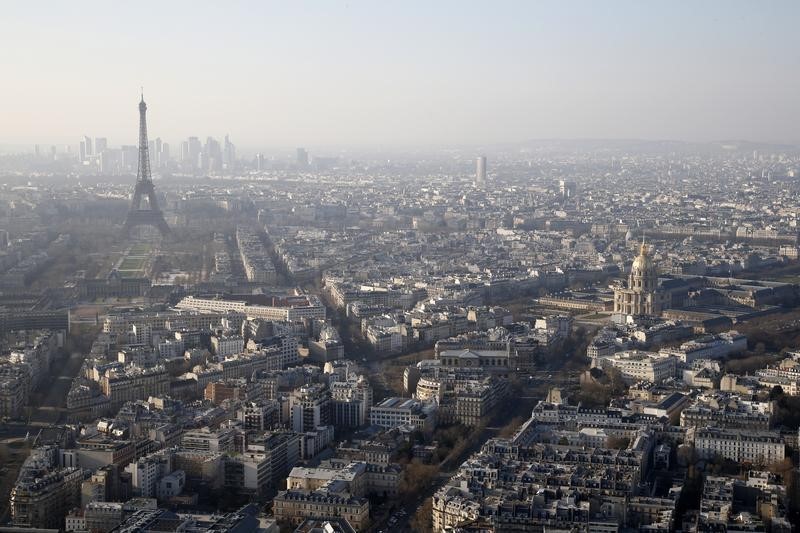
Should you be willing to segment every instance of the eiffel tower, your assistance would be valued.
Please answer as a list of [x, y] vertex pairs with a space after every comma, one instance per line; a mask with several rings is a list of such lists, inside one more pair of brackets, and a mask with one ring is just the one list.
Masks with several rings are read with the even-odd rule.
[[[125, 222], [123, 230], [125, 236], [130, 238], [133, 228], [140, 226], [149, 226], [155, 228], [165, 237], [171, 234], [171, 230], [167, 224], [158, 205], [151, 174], [150, 167], [146, 121], [146, 106], [142, 94], [141, 100], [139, 104], [140, 123], [139, 130], [139, 152], [137, 178], [133, 195], [132, 203]], [[146, 197], [147, 201], [143, 206], [143, 201]]]

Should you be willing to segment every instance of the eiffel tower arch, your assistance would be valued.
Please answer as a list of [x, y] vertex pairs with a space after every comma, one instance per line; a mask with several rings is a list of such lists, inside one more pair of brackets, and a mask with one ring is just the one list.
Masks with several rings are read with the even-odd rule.
[[133, 228], [147, 226], [157, 229], [164, 238], [172, 234], [159, 207], [151, 174], [150, 166], [146, 120], [146, 105], [142, 96], [139, 106], [140, 122], [137, 178], [133, 194], [132, 202], [123, 229], [124, 237], [131, 237]]

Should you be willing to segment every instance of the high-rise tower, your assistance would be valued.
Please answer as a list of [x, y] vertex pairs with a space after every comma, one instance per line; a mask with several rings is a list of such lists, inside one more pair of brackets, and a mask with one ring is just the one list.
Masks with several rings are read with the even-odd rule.
[[304, 148], [300, 147], [296, 149], [296, 162], [298, 167], [303, 168], [307, 168], [309, 165], [309, 158], [308, 151]]
[[[142, 96], [139, 106], [140, 121], [139, 134], [138, 165], [137, 177], [131, 206], [123, 230], [126, 236], [130, 236], [132, 228], [139, 226], [150, 226], [159, 230], [163, 237], [170, 234], [170, 230], [158, 205], [151, 174], [150, 166], [146, 120], [146, 105]], [[142, 203], [146, 198], [146, 205]]]
[[486, 181], [487, 169], [487, 157], [482, 155], [477, 158], [476, 163], [476, 171], [475, 182], [476, 186], [480, 186], [484, 185]]

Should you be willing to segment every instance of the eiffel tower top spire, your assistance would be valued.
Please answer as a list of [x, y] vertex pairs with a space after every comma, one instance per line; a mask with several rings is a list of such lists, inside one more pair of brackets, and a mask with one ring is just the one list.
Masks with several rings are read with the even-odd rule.
[[146, 120], [146, 113], [147, 107], [144, 101], [142, 92], [141, 99], [139, 105], [140, 122], [139, 135], [139, 155], [137, 177], [137, 181], [151, 181], [152, 179], [150, 168], [148, 140]]

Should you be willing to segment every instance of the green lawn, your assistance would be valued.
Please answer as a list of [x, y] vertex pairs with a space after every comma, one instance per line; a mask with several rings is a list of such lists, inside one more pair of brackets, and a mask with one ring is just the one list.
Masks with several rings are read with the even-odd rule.
[[140, 256], [149, 254], [151, 250], [151, 246], [145, 243], [138, 243], [131, 246], [128, 252], [129, 255], [134, 256]]
[[119, 267], [119, 271], [137, 270], [141, 270], [145, 267], [146, 263], [146, 259], [138, 257], [126, 257], [121, 263]]
[[119, 264], [118, 269], [120, 275], [127, 278], [142, 277], [145, 275], [145, 271], [152, 248], [147, 243], [136, 243], [129, 248], [125, 256]]

